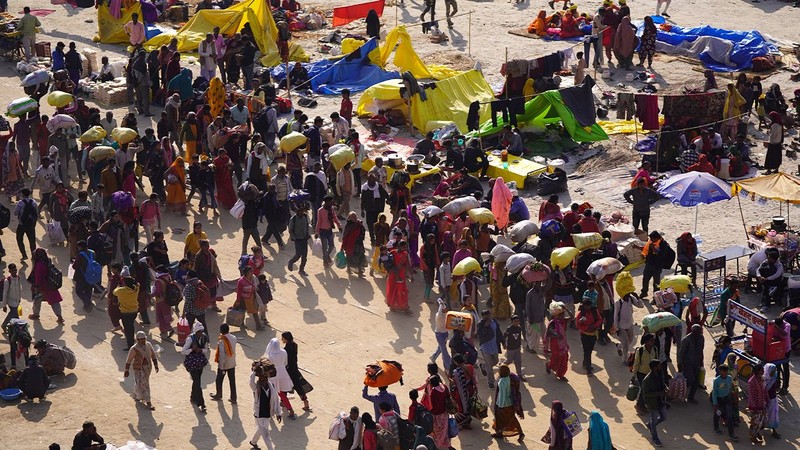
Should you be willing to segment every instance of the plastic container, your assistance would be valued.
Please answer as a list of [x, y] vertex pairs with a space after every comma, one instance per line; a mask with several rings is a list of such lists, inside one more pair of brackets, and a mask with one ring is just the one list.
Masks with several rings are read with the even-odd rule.
[[467, 331], [471, 329], [473, 321], [474, 320], [472, 314], [465, 312], [452, 311], [448, 311], [446, 315], [446, 320], [445, 327], [449, 330], [458, 330]]

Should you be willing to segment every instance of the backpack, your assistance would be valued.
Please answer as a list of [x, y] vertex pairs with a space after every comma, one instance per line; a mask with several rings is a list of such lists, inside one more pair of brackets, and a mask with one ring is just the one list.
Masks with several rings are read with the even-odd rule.
[[196, 286], [196, 296], [194, 301], [194, 305], [196, 309], [203, 310], [209, 308], [212, 304], [211, 294], [209, 288], [199, 281]]
[[93, 251], [89, 250], [89, 251], [79, 253], [86, 258], [86, 267], [83, 276], [86, 282], [91, 285], [95, 285], [101, 282], [102, 276], [102, 266], [95, 260]]
[[88, 237], [87, 242], [87, 248], [93, 251], [95, 260], [102, 266], [108, 265], [113, 258], [114, 250], [114, 244], [113, 239], [107, 233], [99, 233]]
[[169, 306], [173, 307], [178, 305], [181, 301], [183, 297], [181, 288], [177, 285], [176, 281], [168, 280], [162, 278], [161, 280], [165, 282], [164, 293], [165, 300]]
[[289, 133], [290, 129], [290, 122], [285, 122], [281, 127], [278, 132], [278, 137], [281, 138], [285, 136]]
[[663, 245], [661, 252], [661, 265], [662, 269], [670, 269], [675, 262], [676, 258], [676, 253], [669, 245], [666, 241], [662, 240]]
[[419, 403], [416, 407], [414, 418], [414, 424], [424, 429], [426, 435], [431, 434], [434, 428], [434, 418], [432, 413], [426, 407]]
[[377, 443], [379, 448], [386, 449], [396, 449], [399, 445], [399, 437], [391, 433], [389, 430], [381, 428], [376, 432], [377, 438]]
[[70, 349], [65, 346], [59, 348], [60, 351], [64, 359], [65, 367], [69, 369], [75, 369], [76, 365], [76, 356], [74, 352]]
[[404, 450], [409, 450], [414, 448], [414, 443], [416, 439], [416, 426], [407, 420], [403, 419], [398, 416], [397, 420], [398, 424], [399, 436], [398, 435], [400, 448]]
[[61, 288], [63, 284], [63, 274], [52, 262], [48, 262], [48, 269], [46, 281], [46, 288], [50, 290], [57, 290]]
[[29, 199], [23, 199], [22, 201], [24, 205], [23, 210], [21, 214], [19, 219], [20, 225], [27, 226], [34, 226], [38, 218], [38, 214], [37, 209], [34, 205], [33, 201]]
[[18, 322], [13, 324], [10, 330], [10, 341], [16, 343], [17, 347], [26, 349], [29, 348], [32, 342], [32, 337], [29, 331], [27, 322], [20, 323]]
[[251, 258], [251, 256], [247, 255], [242, 255], [239, 259], [238, 263], [238, 267], [240, 275], [244, 275], [244, 271], [247, 266], [249, 265]]
[[273, 108], [269, 106], [264, 108], [263, 108], [257, 113], [253, 117], [252, 121], [254, 130], [264, 136], [271, 125], [267, 115], [268, 110]]
[[641, 362], [641, 357], [643, 353], [644, 348], [645, 347], [641, 346], [633, 352], [629, 353], [626, 360], [626, 365], [629, 369], [629, 371], [633, 372], [638, 369], [638, 367], [634, 367], [636, 355], [637, 351]]

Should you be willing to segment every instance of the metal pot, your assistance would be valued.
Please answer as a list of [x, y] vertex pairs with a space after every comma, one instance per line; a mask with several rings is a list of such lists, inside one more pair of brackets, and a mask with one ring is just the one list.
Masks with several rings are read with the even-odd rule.
[[402, 157], [398, 154], [392, 154], [388, 156], [388, 163], [389, 167], [396, 169], [402, 168], [403, 166], [403, 161]]
[[409, 161], [406, 165], [406, 170], [411, 174], [416, 174], [420, 173], [420, 169], [419, 164], [418, 162], [413, 162]]

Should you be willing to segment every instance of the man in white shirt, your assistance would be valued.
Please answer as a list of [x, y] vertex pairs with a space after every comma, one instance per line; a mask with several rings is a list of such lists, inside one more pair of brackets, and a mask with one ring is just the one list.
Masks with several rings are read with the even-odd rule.
[[375, 159], [375, 165], [368, 171], [368, 175], [374, 175], [379, 185], [380, 185], [385, 189], [387, 189], [387, 182], [388, 174], [386, 169], [383, 164], [383, 160], [380, 156]]
[[221, 400], [222, 396], [222, 386], [226, 373], [228, 377], [231, 393], [229, 400], [232, 404], [236, 404], [237, 395], [236, 394], [235, 372], [236, 360], [236, 351], [237, 339], [230, 331], [228, 324], [224, 323], [220, 325], [220, 336], [217, 344], [215, 360], [218, 364], [217, 374], [215, 382], [216, 386], [216, 392], [210, 396], [214, 400]]
[[198, 48], [198, 53], [200, 58], [201, 76], [208, 81], [215, 77], [217, 64], [216, 48], [213, 35], [208, 33], [205, 40], [201, 42]]
[[57, 174], [55, 169], [51, 164], [51, 158], [46, 156], [41, 159], [41, 165], [37, 168], [30, 186], [30, 190], [33, 191], [34, 187], [38, 185], [41, 196], [41, 201], [38, 207], [38, 212], [41, 213], [42, 209], [47, 205], [49, 205], [51, 194], [55, 191], [57, 183], [61, 182], [61, 181]]
[[117, 123], [116, 119], [114, 119], [112, 111], [107, 111], [104, 119], [101, 120], [101, 125], [106, 132], [106, 136], [109, 137], [111, 136], [111, 133], [114, 128], [117, 128]]
[[5, 330], [7, 325], [11, 319], [18, 318], [18, 308], [21, 298], [21, 285], [20, 278], [17, 273], [17, 266], [13, 263], [9, 263], [8, 268], [10, 275], [4, 280], [3, 287], [3, 298], [2, 303], [4, 312], [8, 311], [8, 313], [2, 324], [1, 329]]
[[350, 126], [347, 121], [341, 118], [338, 112], [333, 112], [330, 116], [332, 121], [333, 135], [334, 142], [330, 143], [333, 145], [337, 144], [341, 141], [346, 140], [349, 136], [350, 130]]

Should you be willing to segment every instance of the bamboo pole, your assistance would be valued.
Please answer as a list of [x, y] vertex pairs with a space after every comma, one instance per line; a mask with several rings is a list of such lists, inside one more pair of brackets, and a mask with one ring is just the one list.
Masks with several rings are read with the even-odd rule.
[[746, 225], [741, 204], [740, 195], [737, 191], [737, 195], [736, 195], [739, 208], [743, 226], [745, 232], [746, 238], [746, 240], [749, 240], [749, 236]]
[[468, 34], [468, 56], [471, 56], [471, 26], [472, 12], [470, 9], [469, 15]]

